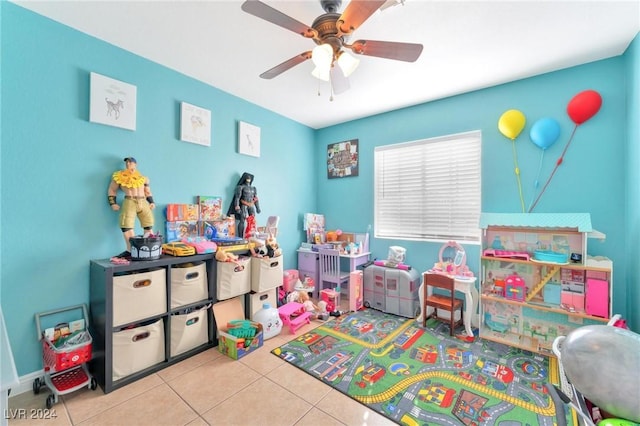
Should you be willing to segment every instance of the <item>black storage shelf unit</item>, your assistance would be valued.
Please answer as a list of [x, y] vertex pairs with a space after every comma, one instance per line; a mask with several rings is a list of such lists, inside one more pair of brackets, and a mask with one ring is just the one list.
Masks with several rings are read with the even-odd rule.
[[[208, 311], [208, 338], [206, 343], [175, 356], [171, 356], [170, 348], [171, 338], [170, 316], [186, 309], [216, 302], [216, 261], [213, 254], [192, 255], [194, 256], [177, 257], [164, 255], [155, 260], [133, 261], [128, 264], [113, 264], [107, 259], [90, 261], [90, 321], [93, 340], [93, 358], [90, 363], [91, 370], [104, 392], [108, 393], [205, 350], [217, 346], [217, 341], [213, 316]], [[128, 324], [122, 324], [114, 327], [113, 277], [126, 273], [137, 273], [156, 268], [164, 268], [166, 275], [166, 308], [164, 313], [143, 318]], [[113, 376], [113, 334], [131, 325], [160, 319], [164, 319], [164, 361], [114, 381]], [[171, 270], [178, 265], [193, 262], [205, 262], [207, 276], [208, 298], [189, 304], [171, 308]]]

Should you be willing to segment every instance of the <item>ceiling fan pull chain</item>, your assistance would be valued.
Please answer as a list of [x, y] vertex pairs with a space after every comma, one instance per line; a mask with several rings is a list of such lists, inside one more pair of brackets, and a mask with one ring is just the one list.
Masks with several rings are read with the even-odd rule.
[[333, 87], [333, 79], [330, 75], [329, 81], [330, 85], [330, 99], [329, 97], [330, 102], [333, 102], [334, 98], [333, 97], [334, 92]]

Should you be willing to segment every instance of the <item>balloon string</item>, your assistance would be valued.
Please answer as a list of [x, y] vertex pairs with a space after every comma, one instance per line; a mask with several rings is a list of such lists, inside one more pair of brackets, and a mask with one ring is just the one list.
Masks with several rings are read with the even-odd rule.
[[520, 198], [522, 211], [523, 213], [525, 212], [525, 208], [522, 190], [521, 183], [520, 175], [520, 171], [518, 165], [516, 150], [515, 145], [515, 139], [513, 139], [512, 142], [512, 146], [514, 161], [515, 170], [514, 171], [516, 175], [517, 183], [519, 191]]
[[557, 161], [555, 166], [551, 174], [547, 180], [540, 193], [530, 208], [528, 212], [531, 213], [537, 204], [553, 177], [555, 173], [558, 168], [562, 163], [566, 152], [573, 138], [579, 124], [576, 124], [566, 145], [560, 157]]
[[536, 178], [534, 184], [534, 188], [533, 195], [531, 201], [529, 205], [530, 210], [534, 200], [533, 196], [534, 197], [535, 197], [537, 190], [539, 186], [539, 179], [541, 172], [543, 161], [545, 151], [544, 148], [541, 152], [539, 166]]

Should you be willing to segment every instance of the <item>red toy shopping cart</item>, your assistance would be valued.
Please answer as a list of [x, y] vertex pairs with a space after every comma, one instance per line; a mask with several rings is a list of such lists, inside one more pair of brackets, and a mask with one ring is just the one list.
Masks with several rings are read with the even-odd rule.
[[[89, 319], [86, 304], [74, 306], [35, 314], [39, 340], [42, 344], [43, 356], [44, 377], [35, 379], [33, 385], [33, 394], [39, 394], [41, 386], [47, 386], [53, 393], [46, 398], [46, 406], [48, 410], [58, 402], [59, 395], [63, 395], [77, 390], [85, 386], [92, 390], [96, 390], [97, 384], [96, 379], [90, 375], [86, 365], [91, 360], [92, 352], [92, 339], [88, 329], [88, 323]], [[81, 310], [83, 314], [83, 319], [74, 321], [70, 323], [60, 323], [56, 327], [43, 330], [42, 321], [44, 317], [61, 314], [75, 310]]]

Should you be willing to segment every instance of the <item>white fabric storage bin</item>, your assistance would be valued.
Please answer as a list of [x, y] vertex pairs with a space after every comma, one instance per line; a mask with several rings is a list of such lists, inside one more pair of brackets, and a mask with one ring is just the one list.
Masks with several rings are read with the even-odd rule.
[[251, 265], [250, 258], [240, 256], [237, 262], [217, 262], [217, 268], [216, 281], [217, 287], [216, 291], [218, 300], [223, 300], [251, 292]]
[[164, 361], [165, 355], [164, 319], [159, 319], [153, 323], [113, 333], [113, 352], [112, 350], [113, 382]]
[[277, 289], [272, 289], [263, 292], [257, 293], [251, 293], [249, 297], [250, 318], [253, 322], [254, 318], [254, 314], [258, 311], [262, 309], [264, 303], [269, 303], [273, 307], [277, 307]]
[[200, 264], [182, 267], [179, 265], [174, 265], [171, 269], [170, 273], [171, 293], [171, 309], [185, 305], [208, 299], [207, 275], [205, 262], [201, 262]]
[[208, 330], [209, 308], [212, 306], [209, 304], [196, 309], [189, 313], [171, 315], [170, 319], [171, 323], [170, 327], [171, 333], [170, 356], [173, 357], [204, 344], [208, 342]]
[[166, 269], [160, 268], [152, 271], [142, 272], [133, 274], [113, 276], [113, 324], [115, 327], [157, 315], [165, 313], [167, 308]]
[[279, 287], [283, 285], [283, 277], [284, 273], [283, 266], [283, 256], [277, 256], [279, 257], [267, 258], [263, 258], [253, 257], [251, 261], [251, 290], [257, 292], [261, 292]]

